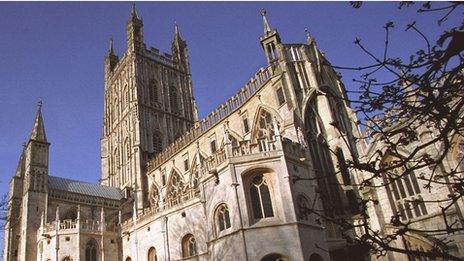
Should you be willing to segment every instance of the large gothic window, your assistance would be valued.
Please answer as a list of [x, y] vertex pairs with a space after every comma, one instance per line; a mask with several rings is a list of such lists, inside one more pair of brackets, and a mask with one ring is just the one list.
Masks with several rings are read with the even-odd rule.
[[249, 187], [250, 199], [254, 218], [257, 219], [272, 217], [274, 216], [274, 212], [272, 203], [270, 187], [270, 179], [269, 175], [265, 175], [261, 173], [254, 176], [251, 180]]
[[317, 109], [316, 99], [312, 99], [308, 105], [305, 114], [305, 138], [308, 143], [314, 170], [317, 179], [319, 196], [321, 197], [325, 212], [329, 215], [340, 214], [343, 212], [343, 208], [341, 204], [340, 188], [337, 180], [333, 163], [330, 155], [330, 151], [324, 137], [325, 135], [324, 129], [318, 116]]
[[182, 240], [182, 255], [184, 258], [193, 256], [197, 255], [197, 247], [195, 237], [191, 234], [186, 234]]
[[168, 188], [168, 197], [171, 198], [175, 198], [181, 195], [184, 190], [185, 187], [181, 177], [180, 176], [177, 172], [173, 171], [171, 175], [171, 176]]
[[228, 206], [226, 204], [222, 204], [218, 206], [218, 207], [215, 214], [216, 218], [218, 232], [220, 232], [231, 227], [230, 217], [229, 212]]
[[328, 100], [331, 112], [332, 117], [339, 129], [342, 133], [346, 134], [350, 128], [348, 122], [346, 110], [341, 97], [337, 96], [330, 91], [326, 89], [324, 90], [327, 92], [326, 96]]
[[[392, 207], [400, 216], [402, 220], [405, 220], [426, 215], [427, 211], [426, 206], [420, 193], [420, 188], [415, 173], [412, 171], [407, 171], [406, 168], [395, 168], [384, 174], [384, 180], [388, 185], [387, 190]], [[388, 157], [383, 163], [384, 168], [398, 164], [397, 160], [392, 157]]]
[[90, 239], [87, 243], [85, 249], [85, 261], [97, 261], [97, 244], [94, 239]]
[[258, 138], [266, 138], [270, 140], [272, 140], [274, 136], [274, 131], [272, 119], [272, 115], [267, 111], [262, 109], [259, 115], [258, 122]]
[[154, 247], [151, 247], [148, 252], [148, 261], [157, 261], [157, 257], [156, 250]]

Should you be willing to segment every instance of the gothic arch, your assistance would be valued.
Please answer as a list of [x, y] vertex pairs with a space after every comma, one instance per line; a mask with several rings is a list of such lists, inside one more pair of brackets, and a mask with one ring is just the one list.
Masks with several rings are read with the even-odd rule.
[[250, 222], [254, 223], [267, 218], [274, 218], [279, 216], [278, 211], [279, 213], [277, 202], [278, 195], [276, 195], [276, 172], [270, 168], [260, 167], [255, 167], [241, 173], [241, 176], [244, 184], [243, 189], [244, 189], [249, 213]]
[[[256, 110], [256, 112], [253, 118], [253, 122], [252, 126], [251, 137], [252, 140], [256, 140], [259, 137], [260, 131], [267, 127], [268, 131], [273, 134], [272, 126], [272, 122], [274, 118], [276, 119], [279, 126], [280, 131], [282, 132], [283, 127], [282, 129], [283, 120], [279, 113], [274, 109], [268, 106], [261, 104], [260, 104]], [[271, 124], [270, 126], [260, 126], [260, 123], [264, 123], [263, 122], [262, 116], [266, 114], [269, 114], [269, 117], [265, 117], [264, 121], [266, 125]]]
[[160, 130], [156, 129], [153, 129], [152, 134], [152, 143], [153, 153], [157, 153], [156, 154], [161, 152], [163, 148], [163, 134]]
[[[222, 231], [231, 227], [232, 223], [230, 212], [230, 205], [223, 201], [216, 203], [210, 214], [211, 220], [213, 221], [211, 225], [212, 225], [214, 231], [216, 236]], [[225, 217], [222, 221], [225, 226], [224, 226], [222, 230], [219, 228], [221, 228], [219, 223], [218, 225], [218, 210], [225, 207], [226, 210], [227, 208], [227, 213], [224, 213], [224, 217]]]
[[173, 168], [169, 176], [168, 183], [166, 191], [166, 198], [173, 198], [177, 197], [184, 192], [186, 185], [182, 176], [179, 171], [177, 171]]
[[316, 89], [311, 89], [303, 100], [302, 104], [303, 104], [301, 112], [302, 112], [301, 118], [304, 122], [304, 118], [305, 119], [308, 106], [312, 105], [310, 104], [313, 99], [315, 99], [317, 104], [317, 95], [319, 91]]
[[131, 151], [130, 140], [128, 136], [124, 139], [123, 147], [124, 149], [124, 154], [125, 154], [123, 158], [125, 159], [126, 163], [127, 163], [131, 155]]
[[155, 247], [150, 247], [149, 251], [148, 249], [147, 260], [150, 261], [157, 261], [157, 255]]
[[97, 261], [98, 259], [98, 244], [96, 240], [92, 238], [90, 238], [87, 242], [85, 248], [85, 261]]

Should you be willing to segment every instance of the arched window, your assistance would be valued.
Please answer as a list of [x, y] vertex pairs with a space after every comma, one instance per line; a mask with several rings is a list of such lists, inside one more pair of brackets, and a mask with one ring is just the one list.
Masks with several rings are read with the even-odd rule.
[[272, 116], [269, 112], [263, 109], [261, 109], [258, 120], [258, 131], [257, 135], [259, 139], [264, 138], [271, 140], [274, 138], [274, 132]]
[[87, 243], [85, 249], [85, 261], [97, 261], [97, 244], [95, 240], [94, 239], [90, 239]]
[[121, 164], [119, 152], [118, 148], [117, 147], [114, 151], [114, 158], [115, 168], [120, 168], [120, 164]]
[[67, 256], [63, 258], [62, 261], [72, 261], [72, 258], [68, 256]]
[[264, 175], [261, 173], [254, 176], [251, 181], [249, 187], [250, 199], [252, 207], [254, 218], [257, 219], [265, 218], [274, 216], [273, 208], [270, 191], [270, 177]]
[[220, 232], [231, 227], [230, 218], [228, 207], [226, 204], [220, 204], [216, 210], [216, 215], [215, 213], [216, 219], [218, 232]]
[[305, 220], [305, 221], [309, 220], [309, 213], [310, 207], [309, 200], [303, 195], [301, 194], [297, 196], [298, 217], [299, 220]]
[[154, 80], [154, 79], [150, 81], [149, 92], [150, 104], [154, 105], [159, 102], [158, 88], [156, 80]]
[[326, 88], [324, 90], [326, 93], [326, 97], [327, 97], [331, 113], [333, 120], [340, 131], [344, 134], [348, 133], [348, 131], [350, 128], [348, 120], [347, 113], [345, 107], [343, 103], [343, 99], [337, 95], [333, 94], [334, 93]]
[[124, 260], [126, 261], [130, 261], [133, 260], [129, 257], [128, 257]]
[[153, 132], [152, 141], [153, 149], [153, 153], [157, 154], [161, 152], [162, 150], [163, 145], [162, 142], [162, 136], [160, 131], [154, 130]]
[[305, 122], [305, 138], [309, 147], [314, 170], [317, 179], [319, 196], [321, 197], [324, 209], [327, 215], [339, 214], [343, 214], [343, 207], [341, 203], [340, 187], [336, 176], [333, 162], [331, 158], [329, 148], [324, 138], [325, 136], [325, 131], [317, 112], [317, 108], [316, 99], [312, 99], [308, 104], [305, 113], [304, 124]]
[[178, 96], [177, 90], [173, 85], [172, 87], [171, 85], [169, 94], [170, 102], [171, 112], [176, 113], [178, 113], [179, 107], [178, 101], [179, 97]]
[[148, 252], [148, 261], [157, 261], [156, 249], [153, 247], [151, 247]]
[[186, 234], [182, 240], [182, 255], [184, 258], [193, 256], [197, 255], [197, 249], [195, 237], [191, 234]]
[[[388, 186], [386, 187], [389, 200], [392, 206], [392, 209], [400, 215], [402, 220], [404, 220], [422, 216], [428, 214], [425, 204], [420, 194], [421, 193], [417, 178], [414, 172], [406, 169], [404, 166], [399, 168], [395, 168], [390, 171], [385, 172], [383, 179]], [[396, 158], [389, 156], [382, 163], [382, 168], [389, 168], [400, 164]]]
[[127, 136], [124, 143], [125, 155], [126, 162], [127, 162], [131, 156], [131, 151], [129, 139]]

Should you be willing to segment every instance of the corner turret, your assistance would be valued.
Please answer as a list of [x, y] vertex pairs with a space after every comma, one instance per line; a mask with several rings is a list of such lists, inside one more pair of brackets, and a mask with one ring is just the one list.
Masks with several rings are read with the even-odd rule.
[[277, 45], [281, 43], [280, 35], [279, 34], [276, 29], [271, 29], [271, 27], [267, 19], [267, 13], [265, 9], [261, 9], [260, 13], [263, 19], [264, 34], [260, 37], [260, 42], [265, 52], [266, 57], [269, 64], [273, 63], [275, 61], [280, 57], [279, 53], [277, 49]]

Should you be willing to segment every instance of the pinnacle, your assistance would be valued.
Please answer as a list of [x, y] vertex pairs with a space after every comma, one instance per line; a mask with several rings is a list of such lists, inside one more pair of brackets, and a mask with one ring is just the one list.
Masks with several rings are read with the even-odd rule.
[[267, 33], [272, 31], [269, 23], [267, 19], [267, 12], [263, 7], [260, 11], [260, 13], [263, 18], [264, 34], [268, 34]]
[[131, 14], [131, 18], [132, 20], [137, 19], [139, 19], [140, 21], [140, 19], [137, 13], [135, 1], [132, 3]]
[[30, 138], [30, 140], [33, 140], [43, 142], [47, 142], [44, 126], [42, 114], [42, 102], [40, 99], [37, 107], [38, 107], [35, 120], [34, 123], [31, 133]]

